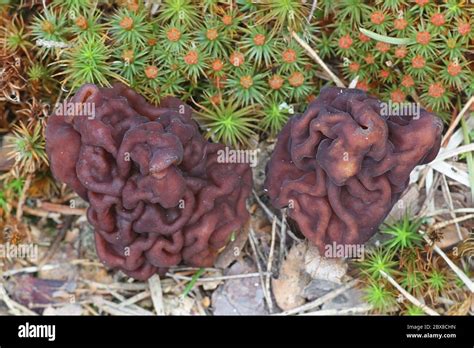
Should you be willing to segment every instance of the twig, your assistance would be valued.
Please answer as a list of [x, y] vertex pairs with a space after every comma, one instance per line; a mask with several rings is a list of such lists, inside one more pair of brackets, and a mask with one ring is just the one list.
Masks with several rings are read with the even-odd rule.
[[472, 96], [464, 106], [453, 122], [451, 124], [445, 134], [443, 138], [442, 145], [443, 147], [446, 146], [448, 141], [461, 119], [468, 110], [472, 103], [474, 103], [474, 96]]
[[119, 282], [115, 283], [107, 284], [91, 281], [87, 279], [82, 279], [83, 283], [84, 282], [92, 287], [99, 289], [107, 290], [109, 293], [114, 290], [133, 291], [141, 291], [148, 290], [148, 284], [144, 283], [127, 283]]
[[146, 291], [141, 292], [121, 302], [121, 303], [118, 305], [122, 307], [131, 305], [150, 297], [150, 291], [146, 290]]
[[439, 184], [440, 177], [436, 174], [434, 181], [433, 179], [433, 184], [432, 184], [428, 193], [427, 193], [423, 203], [422, 204], [420, 210], [416, 216], [416, 217], [420, 217], [425, 216], [428, 214], [429, 210], [429, 205], [431, 201], [432, 201], [437, 188]]
[[430, 212], [431, 213], [427, 213], [426, 217], [430, 217], [439, 215], [444, 214], [450, 213], [452, 212], [456, 214], [465, 213], [474, 213], [474, 208], [460, 208], [458, 209], [451, 210], [449, 209], [442, 209]]
[[345, 88], [345, 86], [343, 82], [333, 73], [319, 56], [307, 43], [298, 36], [296, 32], [292, 31], [292, 35], [295, 39], [307, 52], [323, 69], [331, 78], [336, 85], [336, 86], [340, 87]]
[[[466, 161], [469, 180], [469, 185], [471, 189], [471, 202], [474, 202], [474, 158], [472, 153], [468, 152], [467, 154], [466, 152]], [[469, 129], [468, 122], [463, 118], [461, 118], [461, 128], [462, 132], [463, 140], [465, 144], [469, 144], [471, 141], [469, 133]], [[459, 94], [457, 98], [460, 98]]]
[[26, 193], [27, 191], [30, 187], [32, 179], [32, 173], [31, 173], [29, 174], [28, 174], [23, 187], [19, 198], [18, 201], [16, 213], [16, 221], [20, 221], [23, 215], [23, 206], [25, 202], [26, 197]]
[[85, 215], [87, 210], [88, 209], [80, 208], [73, 208], [61, 204], [57, 204], [48, 202], [38, 202], [38, 208], [40, 208], [48, 212], [58, 213], [64, 215]]
[[359, 75], [357, 75], [350, 83], [348, 87], [349, 88], [356, 88], [357, 86], [358, 81], [359, 77]]
[[438, 313], [429, 307], [419, 301], [413, 296], [410, 294], [404, 289], [390, 276], [385, 272], [381, 270], [380, 272], [384, 278], [386, 278], [402, 295], [414, 305], [420, 308], [427, 314], [433, 316], [439, 316], [439, 313]]
[[[269, 219], [269, 220], [273, 221], [273, 219], [275, 215], [271, 211], [263, 202], [258, 195], [255, 190], [253, 190], [253, 194], [257, 202], [266, 214]], [[289, 236], [297, 242], [302, 242], [300, 241], [302, 240], [295, 236], [293, 232], [289, 228], [286, 230]], [[280, 228], [282, 223], [277, 219], [277, 224]], [[288, 227], [289, 227], [287, 223], [285, 218], [285, 222], [287, 226]]]
[[59, 229], [59, 233], [56, 236], [53, 242], [44, 256], [39, 262], [39, 265], [42, 265], [48, 262], [57, 250], [59, 247], [61, 242], [64, 238], [71, 225], [73, 220], [73, 216], [68, 216], [64, 219], [63, 226]]
[[282, 218], [280, 234], [280, 242], [279, 261], [279, 267], [280, 269], [285, 256], [286, 246], [286, 211], [284, 208], [282, 211]]
[[77, 260], [73, 260], [67, 263], [54, 264], [50, 264], [34, 266], [26, 267], [18, 269], [14, 269], [1, 273], [0, 274], [1, 277], [7, 277], [15, 275], [21, 273], [35, 273], [39, 271], [46, 271], [61, 267], [65, 265], [71, 265], [69, 264], [78, 265], [91, 265], [100, 267], [104, 267], [103, 263], [88, 260], [86, 259], [79, 259]]
[[[452, 211], [454, 208], [452, 197], [447, 181], [446, 176], [442, 175], [442, 190], [445, 197], [446, 202], [448, 203], [448, 207], [450, 211], [451, 218], [456, 219], [456, 215]], [[463, 238], [460, 227], [458, 223], [459, 222], [455, 222], [454, 221], [456, 230], [459, 240], [463, 240]]]
[[371, 311], [373, 307], [368, 304], [364, 304], [359, 306], [349, 308], [335, 309], [331, 309], [321, 310], [312, 312], [302, 313], [298, 315], [305, 316], [312, 316], [310, 315], [317, 316], [338, 315], [360, 314], [365, 313]]
[[[464, 216], [455, 218], [450, 220], [440, 222], [436, 224], [431, 227], [432, 230], [436, 230], [444, 228], [452, 224], [456, 224], [463, 221], [469, 220], [474, 218], [474, 214], [470, 214]], [[462, 235], [459, 235], [461, 241], [463, 239]]]
[[164, 315], [163, 296], [160, 278], [158, 274], [154, 274], [150, 279], [149, 277], [148, 282], [150, 293], [156, 314], [159, 315]]
[[[271, 294], [270, 289], [270, 279], [272, 272], [272, 268], [274, 251], [275, 245], [276, 227], [276, 223], [277, 219], [275, 215], [272, 225], [271, 243], [270, 250], [267, 263], [267, 273], [268, 273], [265, 280], [265, 286], [267, 293], [267, 294]], [[273, 311], [273, 303], [271, 299], [271, 296], [269, 296], [271, 306], [269, 309], [271, 314]]]
[[433, 247], [433, 249], [437, 254], [443, 258], [448, 265], [456, 274], [459, 277], [472, 293], [474, 293], [474, 284], [459, 267], [454, 264], [449, 258], [431, 239], [427, 237], [425, 233], [421, 231], [418, 231], [421, 233], [428, 244]]
[[[260, 273], [249, 273], [245, 274], [231, 275], [225, 276], [209, 277], [205, 278], [201, 278], [196, 281], [197, 283], [202, 282], [212, 282], [221, 280], [236, 279], [246, 278], [257, 277], [261, 274]], [[171, 277], [181, 280], [185, 280], [188, 281], [192, 280], [192, 277], [176, 275], [177, 274], [169, 273], [169, 272], [165, 275]], [[264, 272], [262, 274], [266, 276], [267, 272]]]
[[110, 314], [115, 315], [153, 315], [153, 313], [144, 309], [140, 307], [136, 306], [133, 309], [125, 307], [121, 307], [120, 305], [115, 303], [111, 301], [106, 300], [102, 297], [98, 296], [93, 296], [92, 303], [102, 310]]
[[249, 240], [252, 250], [254, 254], [256, 264], [259, 272], [258, 274], [262, 288], [265, 300], [269, 309], [271, 308], [272, 304], [270, 297], [271, 296], [266, 290], [263, 274], [260, 264], [259, 260], [256, 246], [253, 238], [254, 232], [252, 228], [250, 226], [249, 236]]
[[[203, 269], [200, 267], [196, 267], [180, 266], [170, 267], [169, 271], [171, 272], [169, 273], [175, 273], [179, 272], [188, 271], [195, 272], [201, 270], [199, 269]], [[206, 267], [205, 270], [207, 272], [218, 272], [222, 270], [218, 268], [209, 267]]]
[[85, 309], [91, 313], [91, 315], [95, 316], [99, 316], [99, 314], [90, 304], [86, 303], [83, 306]]
[[[39, 217], [50, 218], [56, 221], [57, 221], [60, 216], [60, 214], [56, 213], [52, 213], [41, 209], [33, 208], [24, 205], [23, 209], [24, 213], [34, 216]], [[15, 206], [15, 202], [11, 203]]]
[[317, 0], [313, 0], [312, 6], [309, 14], [307, 18], [307, 22], [310, 23], [315, 11], [317, 8], [318, 2]]
[[[267, 259], [263, 253], [262, 248], [257, 248], [257, 247], [255, 248], [256, 252], [257, 260], [263, 260], [261, 261], [265, 264], [267, 260]], [[249, 233], [249, 240], [252, 240], [254, 244], [254, 246], [257, 246], [259, 244], [256, 237], [255, 232], [254, 230], [252, 234]]]
[[342, 286], [328, 293], [313, 301], [303, 305], [290, 310], [288, 310], [276, 315], [291, 315], [300, 313], [317, 307], [331, 300], [356, 285], [358, 281], [357, 279], [354, 279]]

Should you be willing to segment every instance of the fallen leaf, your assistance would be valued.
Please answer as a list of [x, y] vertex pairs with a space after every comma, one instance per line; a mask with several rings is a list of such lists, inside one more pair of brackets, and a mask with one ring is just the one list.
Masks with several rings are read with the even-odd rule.
[[[228, 279], [212, 294], [213, 315], [263, 315], [268, 314], [265, 305], [263, 290], [260, 281], [258, 277], [250, 277], [246, 278]], [[257, 271], [256, 267], [251, 263], [243, 260], [239, 260], [230, 267], [225, 275], [231, 275], [253, 273]]]
[[322, 306], [322, 310], [333, 309], [344, 309], [356, 307], [366, 302], [363, 300], [364, 294], [362, 290], [355, 288], [351, 288], [336, 297]]
[[307, 300], [312, 301], [334, 290], [340, 286], [340, 285], [334, 282], [326, 280], [320, 279], [314, 279], [304, 288], [303, 295]]
[[28, 275], [21, 275], [14, 278], [6, 284], [6, 288], [11, 297], [17, 302], [27, 307], [29, 307], [34, 304], [47, 304], [61, 302], [64, 300], [54, 295], [59, 291], [64, 290], [67, 286], [67, 282], [59, 280], [49, 279], [40, 279], [27, 274]]
[[435, 243], [442, 249], [447, 249], [452, 247], [456, 245], [463, 240], [465, 240], [470, 235], [467, 229], [463, 227], [460, 227], [460, 231], [461, 233], [462, 239], [459, 238], [458, 232], [455, 225], [452, 224], [438, 231], [438, 233], [441, 239]]
[[321, 256], [317, 248], [311, 244], [309, 244], [305, 254], [304, 263], [305, 271], [310, 275], [312, 279], [321, 279], [331, 281], [341, 285], [342, 281], [342, 277], [346, 274], [348, 268], [347, 264], [343, 259], [337, 258], [326, 258]]
[[292, 247], [289, 252], [281, 267], [278, 279], [272, 279], [272, 289], [277, 305], [283, 310], [289, 310], [304, 304], [305, 300], [303, 296], [303, 292], [310, 279], [304, 270], [304, 262], [307, 249], [306, 243], [300, 243]]

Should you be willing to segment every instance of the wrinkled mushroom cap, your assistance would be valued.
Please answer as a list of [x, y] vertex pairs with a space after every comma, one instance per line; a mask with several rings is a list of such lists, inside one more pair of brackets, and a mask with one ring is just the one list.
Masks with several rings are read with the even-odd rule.
[[195, 122], [191, 118], [192, 110], [176, 98], [165, 98], [159, 107], [152, 106], [132, 90], [120, 83], [110, 88], [99, 88], [94, 85], [84, 85], [69, 102], [89, 106], [82, 108], [88, 112], [81, 112], [71, 115], [66, 112], [55, 113], [49, 118], [46, 131], [46, 148], [55, 177], [68, 185], [90, 204], [87, 216], [94, 228], [98, 255], [103, 262], [111, 267], [120, 269], [136, 279], [146, 279], [156, 272], [181, 263], [197, 267], [211, 266], [219, 250], [225, 246], [232, 232], [238, 232], [249, 216], [245, 205], [252, 186], [251, 170], [248, 164], [217, 162], [218, 151], [223, 149], [225, 145], [209, 143], [202, 137]]
[[375, 233], [407, 185], [410, 173], [415, 166], [433, 161], [439, 150], [443, 123], [438, 117], [420, 108], [419, 115], [396, 116], [385, 115], [381, 112], [383, 106], [380, 101], [358, 89], [327, 88], [322, 90], [318, 98], [311, 103], [304, 114], [291, 118], [280, 134], [271, 159], [267, 166], [265, 187], [273, 205], [277, 208], [288, 207], [289, 217], [296, 221], [301, 232], [323, 252], [334, 243], [344, 245], [363, 244]]

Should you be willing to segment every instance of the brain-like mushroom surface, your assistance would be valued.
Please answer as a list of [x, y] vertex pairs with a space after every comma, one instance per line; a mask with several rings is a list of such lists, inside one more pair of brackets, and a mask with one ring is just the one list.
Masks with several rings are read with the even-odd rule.
[[377, 230], [408, 184], [410, 172], [418, 165], [433, 161], [439, 150], [443, 124], [438, 117], [420, 108], [418, 113], [414, 108], [411, 115], [400, 116], [400, 110], [410, 110], [398, 107], [398, 116], [394, 116], [396, 110], [392, 105], [392, 114], [386, 104], [360, 90], [355, 89], [327, 88], [322, 90], [318, 98], [310, 104], [305, 112], [290, 119], [280, 134], [272, 156], [267, 166], [265, 187], [275, 209], [287, 207], [289, 217], [296, 222], [301, 232], [326, 256], [331, 256], [335, 245], [359, 245], [365, 243]]
[[220, 163], [218, 155], [225, 145], [210, 143], [203, 138], [192, 116], [192, 109], [175, 98], [165, 98], [158, 107], [150, 105], [141, 96], [120, 83], [109, 88], [99, 88], [94, 85], [84, 85], [62, 108], [58, 108], [49, 118], [46, 131], [46, 148], [55, 177], [68, 185], [89, 203], [87, 215], [95, 230], [96, 249], [101, 260], [110, 267], [120, 269], [133, 278], [145, 280], [155, 273], [165, 271], [168, 267], [180, 264], [202, 267], [211, 266], [219, 250], [225, 246], [233, 232], [237, 233], [249, 217], [245, 205], [253, 183], [249, 164], [233, 163]]

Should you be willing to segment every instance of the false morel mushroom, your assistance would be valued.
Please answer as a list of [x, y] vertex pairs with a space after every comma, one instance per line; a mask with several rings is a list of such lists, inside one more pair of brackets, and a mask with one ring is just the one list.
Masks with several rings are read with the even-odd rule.
[[87, 215], [95, 230], [96, 249], [101, 260], [111, 268], [118, 268], [136, 279], [147, 279], [156, 272], [165, 271], [168, 267], [183, 264], [200, 267], [211, 266], [219, 250], [225, 246], [233, 233], [237, 233], [249, 217], [246, 207], [246, 200], [250, 193], [252, 182], [250, 165], [241, 163], [224, 163], [218, 160], [218, 154], [225, 145], [207, 142], [200, 133], [197, 124], [191, 119], [192, 109], [177, 99], [169, 97], [162, 100], [158, 108], [147, 103], [144, 98], [122, 84], [117, 84], [110, 88], [99, 88], [93, 85], [84, 85], [75, 96], [49, 117], [46, 132], [47, 151], [54, 176], [68, 185], [89, 203]]
[[376, 231], [408, 185], [410, 173], [417, 165], [428, 163], [434, 159], [439, 151], [442, 128], [442, 122], [438, 117], [420, 108], [406, 108], [400, 110], [409, 110], [408, 115], [392, 115], [381, 101], [358, 89], [327, 88], [322, 90], [318, 98], [312, 102], [304, 113], [291, 118], [280, 134], [272, 156], [267, 166], [265, 186], [274, 208], [288, 208], [288, 216], [297, 223], [299, 229], [324, 255], [329, 256], [335, 245], [359, 245], [365, 243]]

